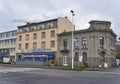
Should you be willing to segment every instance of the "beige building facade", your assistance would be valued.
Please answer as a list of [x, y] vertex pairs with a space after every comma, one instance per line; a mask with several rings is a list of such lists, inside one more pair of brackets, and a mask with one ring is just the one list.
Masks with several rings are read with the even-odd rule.
[[[90, 26], [88, 29], [81, 30], [75, 31], [74, 32], [74, 66], [79, 66], [81, 64], [86, 64], [90, 67], [113, 67], [116, 63], [115, 59], [116, 57], [116, 49], [115, 45], [116, 39], [116, 34], [112, 31], [111, 26], [111, 22], [107, 21], [100, 21], [94, 20], [89, 22]], [[56, 59], [57, 61], [57, 65], [62, 66], [71, 66], [72, 64], [72, 46], [71, 48], [72, 43], [72, 39], [71, 32], [65, 32], [58, 35], [58, 51]]]
[[71, 31], [73, 26], [73, 25], [67, 18], [59, 17], [58, 18], [44, 21], [36, 23], [30, 23], [22, 26], [18, 26], [17, 35], [17, 46], [16, 50], [17, 54], [17, 61], [25, 60], [30, 61], [37, 61], [44, 60], [44, 57], [47, 57], [48, 59], [55, 58], [57, 50], [57, 46], [58, 46], [57, 42], [58, 38], [57, 39], [57, 34], [61, 33], [65, 31]]
[[10, 58], [10, 61], [15, 61], [16, 53], [16, 36], [17, 30], [11, 30], [13, 31], [1, 32], [0, 35], [0, 62], [4, 63], [3, 62], [3, 58], [7, 57]]

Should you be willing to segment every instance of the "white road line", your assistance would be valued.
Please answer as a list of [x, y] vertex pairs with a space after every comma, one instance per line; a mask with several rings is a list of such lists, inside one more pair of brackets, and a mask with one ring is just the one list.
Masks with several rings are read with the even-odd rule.
[[0, 69], [0, 73], [4, 73], [13, 72], [22, 72], [27, 71], [38, 70], [42, 70], [39, 68], [14, 68], [10, 69]]
[[116, 75], [120, 75], [120, 73], [118, 72], [108, 72], [96, 71], [83, 71], [86, 72], [97, 73], [110, 74]]

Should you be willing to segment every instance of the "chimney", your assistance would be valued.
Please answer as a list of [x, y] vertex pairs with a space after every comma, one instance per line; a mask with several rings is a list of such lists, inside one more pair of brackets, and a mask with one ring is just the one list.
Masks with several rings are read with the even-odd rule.
[[30, 22], [26, 22], [26, 25], [30, 25], [31, 23]]

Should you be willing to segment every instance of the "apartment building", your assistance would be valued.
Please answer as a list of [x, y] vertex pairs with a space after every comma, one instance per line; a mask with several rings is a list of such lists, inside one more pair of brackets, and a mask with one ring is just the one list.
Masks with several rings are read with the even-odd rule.
[[11, 61], [15, 61], [16, 51], [16, 34], [17, 30], [11, 30], [13, 31], [9, 31], [0, 33], [0, 62], [3, 62], [3, 58], [6, 57], [10, 58]]
[[[115, 45], [116, 39], [116, 35], [112, 30], [110, 27], [111, 27], [111, 22], [107, 21], [100, 21], [94, 20], [89, 22], [90, 26], [88, 29], [81, 30], [75, 31], [74, 32], [74, 59], [73, 57], [74, 62], [74, 66], [79, 66], [81, 64], [86, 64], [90, 67], [111, 67], [115, 65], [116, 61], [115, 62], [116, 54], [116, 49]], [[71, 66], [72, 60], [72, 35], [71, 37], [72, 33], [70, 32], [63, 32], [65, 33], [58, 34], [58, 51], [56, 59], [57, 59], [57, 65], [62, 66]]]
[[47, 59], [52, 59], [56, 57], [57, 47], [58, 46], [57, 42], [58, 38], [57, 39], [57, 34], [67, 31], [71, 31], [73, 27], [73, 25], [67, 18], [59, 17], [58, 18], [44, 21], [36, 23], [30, 23], [25, 25], [19, 26], [18, 25], [17, 34], [17, 46], [16, 50], [17, 56], [17, 62], [18, 60], [20, 64], [20, 61], [24, 64], [23, 62], [28, 63], [28, 61], [31, 62], [39, 62], [43, 61]]

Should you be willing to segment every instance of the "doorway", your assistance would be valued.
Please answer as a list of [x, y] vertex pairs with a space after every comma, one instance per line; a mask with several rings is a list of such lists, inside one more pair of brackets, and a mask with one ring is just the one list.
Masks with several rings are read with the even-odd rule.
[[84, 51], [82, 55], [83, 57], [83, 64], [86, 64], [87, 62], [87, 53], [85, 52]]
[[63, 53], [63, 66], [68, 66], [68, 53]]

